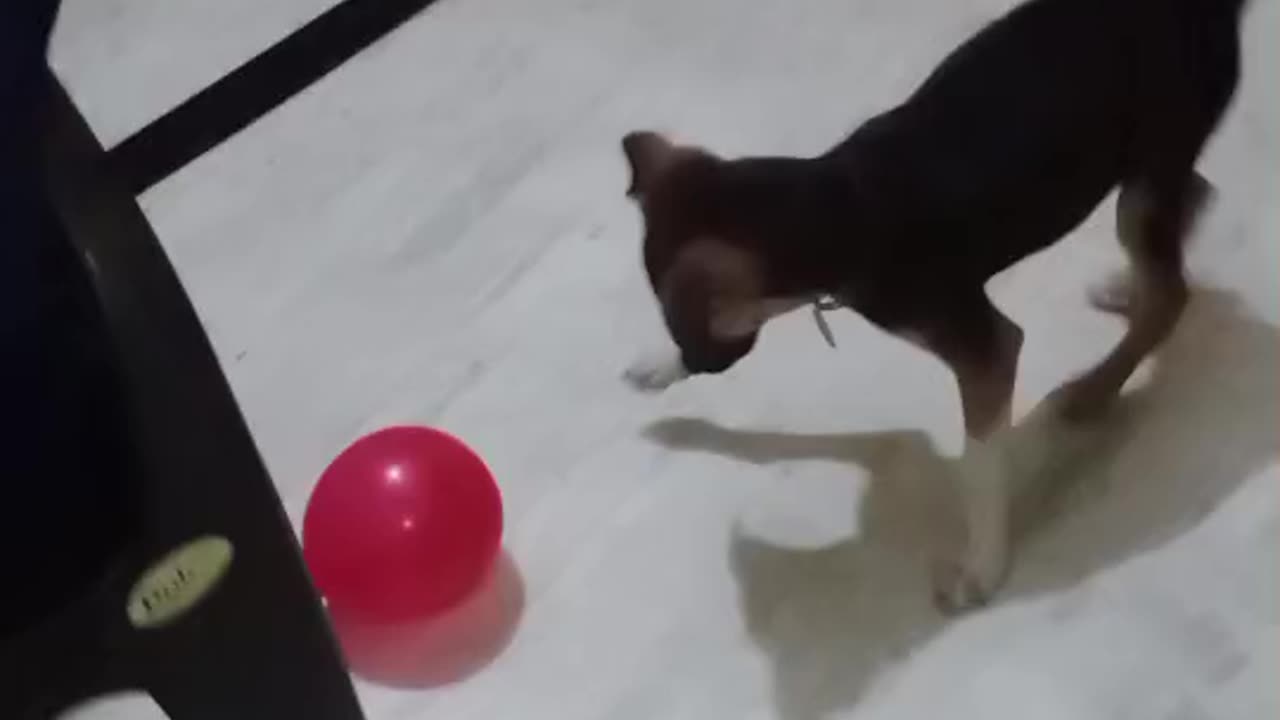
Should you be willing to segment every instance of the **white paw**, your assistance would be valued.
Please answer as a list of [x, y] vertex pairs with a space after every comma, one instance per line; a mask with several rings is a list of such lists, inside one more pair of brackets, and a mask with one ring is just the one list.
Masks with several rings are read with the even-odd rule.
[[1135, 303], [1135, 295], [1136, 291], [1131, 273], [1124, 271], [1116, 271], [1101, 283], [1090, 288], [1088, 292], [1089, 301], [1095, 308], [1104, 312], [1120, 315], [1126, 315], [1130, 313]]
[[668, 351], [660, 354], [655, 354], [643, 357], [634, 362], [624, 373], [625, 380], [636, 389], [642, 392], [659, 392], [690, 376], [677, 354]]
[[957, 477], [962, 495], [966, 536], [963, 552], [958, 559], [954, 557], [934, 566], [934, 600], [942, 611], [952, 614], [983, 606], [991, 600], [1007, 576], [1010, 562], [1009, 525], [1011, 477], [1005, 451], [1004, 432], [995, 436], [984, 440], [967, 439], [964, 456], [959, 463]]
[[1006, 573], [1006, 567], [1001, 563], [988, 564], [984, 567], [976, 567], [965, 563], [945, 562], [934, 567], [933, 586], [935, 604], [942, 612], [954, 615], [987, 605], [1001, 586]]

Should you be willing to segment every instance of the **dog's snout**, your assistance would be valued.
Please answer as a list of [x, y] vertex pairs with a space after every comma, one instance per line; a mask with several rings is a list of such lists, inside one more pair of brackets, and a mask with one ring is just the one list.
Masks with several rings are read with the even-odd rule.
[[692, 374], [716, 374], [726, 371], [752, 350], [756, 340], [756, 333], [743, 338], [731, 340], [717, 340], [709, 338], [702, 339], [698, 342], [688, 343], [681, 346], [682, 363], [687, 371]]

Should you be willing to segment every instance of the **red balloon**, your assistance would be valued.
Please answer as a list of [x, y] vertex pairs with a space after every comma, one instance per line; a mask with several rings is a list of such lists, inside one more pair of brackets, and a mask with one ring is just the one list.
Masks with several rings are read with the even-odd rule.
[[387, 621], [426, 617], [457, 605], [484, 580], [499, 554], [502, 529], [501, 495], [491, 473], [479, 456], [454, 436], [432, 428], [401, 426], [384, 429], [365, 436], [345, 450], [326, 468], [310, 497], [303, 523], [303, 553], [318, 588], [331, 605], [372, 618]]

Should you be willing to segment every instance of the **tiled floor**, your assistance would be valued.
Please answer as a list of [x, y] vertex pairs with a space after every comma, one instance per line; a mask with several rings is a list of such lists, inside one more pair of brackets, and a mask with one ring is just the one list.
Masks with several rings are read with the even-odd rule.
[[[288, 104], [142, 197], [145, 207], [194, 298], [294, 521], [325, 462], [360, 433], [397, 420], [437, 424], [462, 435], [483, 453], [501, 480], [508, 510], [507, 547], [525, 583], [526, 607], [515, 641], [484, 671], [450, 688], [406, 691], [359, 683], [370, 720], [409, 718], [560, 720], [907, 718], [1251, 720], [1280, 714], [1280, 432], [1280, 279], [1280, 211], [1272, 201], [1280, 178], [1280, 88], [1273, 80], [1280, 5], [1259, 0], [1248, 21], [1246, 78], [1238, 103], [1202, 165], [1222, 195], [1204, 226], [1191, 263], [1203, 287], [1175, 339], [1098, 436], [1063, 438], [1035, 417], [1020, 426], [1026, 446], [1050, 443], [1062, 499], [1032, 519], [1011, 588], [992, 609], [946, 623], [929, 606], [926, 567], [917, 555], [940, 489], [939, 471], [959, 445], [958, 401], [940, 365], [850, 316], [833, 319], [839, 350], [829, 351], [804, 313], [778, 321], [750, 359], [725, 377], [695, 381], [656, 398], [633, 394], [618, 377], [635, 352], [662, 335], [638, 260], [638, 217], [622, 196], [627, 178], [617, 142], [626, 130], [653, 125], [726, 153], [819, 151], [864, 117], [902, 97], [949, 47], [1008, 5], [1010, 0], [542, 0], [445, 0]], [[69, 0], [54, 60], [106, 142], [114, 142], [323, 8], [324, 0], [235, 1]], [[1084, 288], [1120, 263], [1108, 205], [1068, 241], [996, 280], [995, 297], [1029, 331], [1016, 410], [1026, 416], [1045, 393], [1105, 350], [1121, 328], [1085, 307]], [[137, 717], [137, 709], [102, 706], [86, 717]]]

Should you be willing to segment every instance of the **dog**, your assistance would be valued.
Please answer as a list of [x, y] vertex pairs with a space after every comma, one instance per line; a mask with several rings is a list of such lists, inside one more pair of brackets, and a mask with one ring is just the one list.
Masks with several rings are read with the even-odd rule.
[[677, 352], [643, 360], [625, 373], [636, 387], [656, 392], [694, 374], [723, 373], [751, 350], [764, 323], [783, 313], [815, 303], [839, 304], [885, 331], [908, 339], [943, 360], [957, 379], [967, 440], [959, 474], [967, 536], [964, 550], [935, 570], [934, 589], [941, 609], [954, 612], [983, 605], [995, 594], [1009, 572], [1009, 482], [993, 438], [1010, 423], [1010, 405], [1024, 331], [990, 302], [984, 286], [992, 276], [1071, 233], [1118, 187], [1117, 235], [1130, 263], [1127, 283], [1094, 300], [1128, 317], [1127, 332], [1106, 358], [1058, 390], [1055, 407], [1070, 422], [1085, 422], [1103, 413], [1142, 360], [1171, 333], [1188, 299], [1183, 256], [1185, 240], [1211, 188], [1194, 166], [1231, 103], [1240, 74], [1240, 24], [1246, 0], [1029, 0], [990, 24], [953, 51], [903, 103], [865, 122], [839, 144], [820, 156], [723, 158], [652, 131], [629, 132], [621, 143], [631, 174], [627, 193], [643, 212], [643, 263]]

